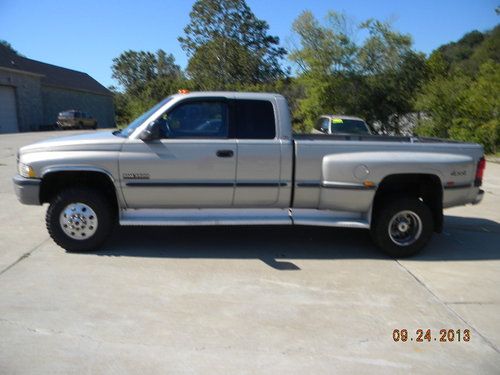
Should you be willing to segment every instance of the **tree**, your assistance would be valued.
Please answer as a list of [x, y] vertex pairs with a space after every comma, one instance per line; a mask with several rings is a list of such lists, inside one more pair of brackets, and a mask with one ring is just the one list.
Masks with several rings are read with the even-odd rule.
[[234, 87], [234, 83], [247, 84], [254, 84], [270, 82], [283, 77], [284, 73], [280, 63], [286, 52], [279, 44], [279, 38], [268, 34], [269, 27], [266, 22], [257, 18], [250, 9], [245, 0], [198, 0], [194, 3], [190, 16], [190, 22], [184, 29], [184, 35], [178, 39], [190, 59], [187, 70], [194, 83], [205, 89], [222, 89]]
[[488, 60], [480, 66], [478, 76], [474, 78], [462, 73], [457, 72], [451, 75], [442, 76], [431, 80], [425, 85], [417, 101], [417, 108], [427, 113], [427, 118], [421, 121], [415, 132], [420, 135], [434, 136], [459, 140], [482, 143], [486, 152], [496, 152], [500, 139], [500, 64]]
[[432, 53], [427, 62], [429, 78], [421, 90], [416, 101], [416, 108], [427, 115], [420, 121], [415, 131], [420, 135], [435, 136], [460, 140], [482, 143], [487, 152], [496, 152], [500, 141], [500, 26], [496, 26], [493, 30], [483, 33], [476, 31], [465, 34], [460, 40], [442, 46]]
[[262, 82], [258, 74], [259, 67], [259, 59], [250, 53], [247, 49], [231, 39], [224, 39], [221, 37], [217, 37], [198, 48], [198, 49], [189, 61], [187, 70], [190, 74], [194, 84], [199, 88], [203, 90], [214, 90], [233, 89], [238, 85], [254, 84]]
[[466, 34], [456, 42], [452, 42], [441, 46], [430, 55], [440, 54], [448, 65], [448, 70], [453, 72], [458, 71], [462, 71], [467, 74], [473, 76], [477, 75], [480, 67], [485, 61], [490, 60], [500, 63], [500, 24], [491, 30], [483, 33], [475, 30]]
[[[293, 22], [293, 30], [299, 40], [298, 47], [290, 53], [290, 57], [298, 67], [299, 79], [305, 87], [306, 95], [299, 103], [298, 111], [294, 115], [304, 120], [301, 130], [310, 130], [315, 120], [320, 114], [333, 113], [342, 113], [364, 117], [372, 125], [377, 124], [380, 132], [401, 134], [405, 116], [413, 111], [414, 94], [419, 87], [426, 74], [425, 57], [413, 51], [411, 38], [392, 29], [390, 24], [374, 20], [369, 20], [358, 25], [353, 24], [345, 15], [329, 11], [322, 24], [310, 12], [305, 11]], [[362, 45], [355, 44], [355, 30], [368, 30], [368, 36]]]
[[320, 75], [325, 75], [341, 71], [352, 71], [356, 66], [355, 56], [357, 51], [357, 47], [352, 39], [352, 29], [346, 16], [342, 14], [330, 11], [325, 18], [326, 22], [325, 26], [321, 25], [310, 11], [305, 11], [293, 22], [292, 29], [300, 39], [300, 47], [295, 49], [291, 54], [289, 58], [297, 64], [301, 73], [310, 73]]
[[364, 43], [359, 49], [358, 58], [360, 69], [367, 74], [382, 74], [389, 71], [393, 71], [400, 67], [404, 62], [404, 58], [412, 52], [412, 40], [409, 35], [396, 32], [389, 23], [371, 19], [360, 24], [360, 29], [367, 30], [369, 35]]
[[113, 75], [120, 85], [122, 90], [112, 87], [111, 88], [114, 93], [114, 99], [116, 115], [116, 122], [121, 125], [129, 122], [162, 99], [176, 92], [181, 88], [186, 87], [186, 80], [180, 68], [175, 62], [174, 56], [160, 49], [155, 53], [144, 51], [135, 51], [129, 50], [124, 52], [118, 57], [113, 59], [112, 71]]
[[124, 52], [118, 57], [113, 59], [112, 72], [112, 77], [116, 79], [126, 92], [142, 91], [148, 83], [158, 79], [164, 79], [172, 81], [182, 78], [182, 73], [180, 67], [176, 65], [174, 56], [160, 49], [155, 54], [150, 52], [142, 51], [135, 51], [129, 50]]
[[11, 52], [17, 55], [22, 56], [24, 55], [19, 54], [19, 52], [15, 49], [13, 47], [10, 43], [5, 40], [0, 39], [0, 45], [1, 45], [5, 47]]

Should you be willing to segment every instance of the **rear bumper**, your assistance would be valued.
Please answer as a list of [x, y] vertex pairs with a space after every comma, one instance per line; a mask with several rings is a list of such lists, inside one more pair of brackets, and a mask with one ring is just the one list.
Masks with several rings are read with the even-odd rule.
[[475, 204], [479, 204], [482, 200], [484, 196], [484, 191], [481, 189], [480, 188], [473, 202], [471, 203], [475, 205]]
[[37, 179], [29, 178], [25, 178], [17, 174], [13, 179], [14, 187], [16, 195], [18, 199], [22, 204], [31, 205], [40, 205], [40, 200], [39, 196], [41, 180]]

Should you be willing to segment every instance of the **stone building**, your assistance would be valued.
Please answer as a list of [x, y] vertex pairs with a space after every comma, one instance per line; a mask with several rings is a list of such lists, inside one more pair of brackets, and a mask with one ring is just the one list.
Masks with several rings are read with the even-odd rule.
[[24, 132], [50, 128], [55, 124], [59, 112], [72, 109], [81, 111], [91, 114], [97, 121], [99, 128], [114, 126], [114, 111], [112, 93], [89, 75], [85, 73], [68, 69], [26, 58], [16, 54], [8, 48], [0, 44], [0, 133]]

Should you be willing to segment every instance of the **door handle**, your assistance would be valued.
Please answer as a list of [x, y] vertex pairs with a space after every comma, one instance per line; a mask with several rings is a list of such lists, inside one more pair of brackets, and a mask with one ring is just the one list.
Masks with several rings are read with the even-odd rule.
[[228, 158], [233, 156], [234, 154], [233, 150], [218, 150], [216, 153], [217, 157], [224, 158]]

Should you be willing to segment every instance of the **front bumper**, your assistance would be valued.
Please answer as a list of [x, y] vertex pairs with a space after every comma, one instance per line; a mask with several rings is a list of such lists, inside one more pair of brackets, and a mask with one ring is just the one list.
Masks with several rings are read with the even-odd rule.
[[479, 190], [473, 202], [471, 203], [475, 205], [480, 203], [482, 200], [484, 196], [484, 190], [480, 189]]
[[40, 198], [39, 198], [41, 179], [27, 178], [17, 175], [13, 179], [14, 187], [16, 195], [18, 199], [22, 204], [31, 205], [40, 205]]

